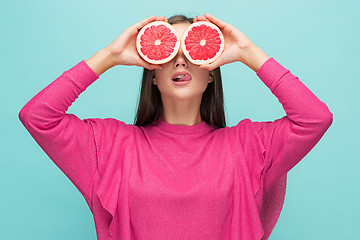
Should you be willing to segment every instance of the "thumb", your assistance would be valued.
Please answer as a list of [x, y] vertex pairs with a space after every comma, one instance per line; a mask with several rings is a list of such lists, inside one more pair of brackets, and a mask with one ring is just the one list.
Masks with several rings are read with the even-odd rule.
[[163, 67], [159, 64], [151, 64], [143, 60], [142, 59], [140, 66], [141, 66], [149, 70], [160, 69]]
[[211, 71], [224, 64], [223, 60], [219, 58], [214, 61], [214, 62], [207, 64], [200, 65], [199, 69], [200, 68], [201, 69], [205, 69], [209, 71]]

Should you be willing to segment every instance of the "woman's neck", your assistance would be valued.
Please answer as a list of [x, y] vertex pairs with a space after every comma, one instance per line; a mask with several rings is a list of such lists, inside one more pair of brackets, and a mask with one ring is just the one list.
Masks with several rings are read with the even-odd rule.
[[182, 101], [177, 100], [171, 101], [172, 100], [163, 101], [163, 115], [160, 117], [166, 122], [175, 125], [180, 125], [189, 126], [198, 124], [202, 122], [201, 114], [200, 113], [200, 109], [201, 99], [193, 99], [189, 101], [184, 100]]

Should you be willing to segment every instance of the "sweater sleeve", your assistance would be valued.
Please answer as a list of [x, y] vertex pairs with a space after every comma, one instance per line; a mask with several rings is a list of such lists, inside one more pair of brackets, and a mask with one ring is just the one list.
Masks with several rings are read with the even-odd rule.
[[269, 187], [298, 163], [318, 142], [333, 122], [333, 115], [329, 110], [325, 103], [319, 100], [298, 78], [272, 58], [270, 58], [259, 69], [256, 74], [278, 99], [287, 114], [283, 117], [272, 122], [253, 122], [256, 131], [259, 135], [264, 147], [265, 168], [263, 172], [264, 182], [264, 189], [269, 189]]
[[45, 152], [71, 181], [82, 194], [90, 207], [91, 209], [91, 197], [93, 189], [93, 180], [95, 172], [97, 168], [96, 157], [96, 149], [93, 128], [90, 120], [80, 120], [77, 116], [65, 113], [79, 95], [92, 83], [99, 77], [83, 60], [72, 68], [66, 71], [32, 98], [19, 112], [19, 119], [34, 139]]

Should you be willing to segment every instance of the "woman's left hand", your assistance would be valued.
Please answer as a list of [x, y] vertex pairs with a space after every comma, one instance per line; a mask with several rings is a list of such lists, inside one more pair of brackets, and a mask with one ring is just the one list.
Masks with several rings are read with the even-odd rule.
[[268, 56], [259, 48], [243, 33], [233, 26], [207, 13], [203, 16], [197, 16], [194, 20], [194, 22], [201, 21], [208, 21], [213, 23], [218, 26], [222, 33], [223, 33], [225, 44], [223, 53], [213, 62], [209, 64], [201, 65], [201, 68], [204, 68], [210, 71], [222, 65], [234, 62], [239, 61], [243, 63], [255, 71], [257, 71], [262, 64], [271, 57]]

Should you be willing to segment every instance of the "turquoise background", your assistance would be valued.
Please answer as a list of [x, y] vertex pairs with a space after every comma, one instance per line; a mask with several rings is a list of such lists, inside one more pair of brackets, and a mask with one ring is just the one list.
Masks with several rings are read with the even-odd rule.
[[[155, 1], [96, 1], [92, 0], [34, 1], [17, 0], [1, 2], [1, 46], [0, 143], [1, 148], [0, 173], [1, 192], [0, 205], [0, 239], [96, 239], [95, 227], [91, 213], [82, 196], [75, 187], [47, 156], [32, 138], [18, 119], [19, 110], [36, 94], [64, 72], [82, 60], [87, 59], [113, 41], [124, 29], [153, 14], [169, 16], [180, 13], [190, 16], [201, 15], [207, 12], [237, 27], [257, 45], [294, 74], [326, 104], [334, 115], [333, 124], [310, 153], [288, 173], [288, 186], [284, 207], [270, 240], [337, 239], [356, 239], [359, 235], [359, 175], [360, 159], [357, 151], [360, 147], [358, 122], [360, 118], [359, 110], [360, 80], [357, 73], [359, 69], [359, 1], [308, 0], [296, 1], [281, 0], [245, 1]], [[111, 117], [133, 124], [141, 77], [141, 68], [133, 66], [116, 66], [105, 73], [84, 92], [67, 111], [82, 118]], [[239, 62], [226, 65], [222, 67], [227, 123], [231, 127], [246, 117], [258, 121], [276, 120], [286, 113], [276, 98], [250, 68]]]

